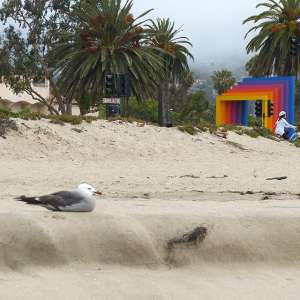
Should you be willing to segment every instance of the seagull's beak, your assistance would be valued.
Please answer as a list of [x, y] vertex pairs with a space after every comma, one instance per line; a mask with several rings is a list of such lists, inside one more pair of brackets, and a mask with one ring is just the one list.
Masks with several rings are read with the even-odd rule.
[[103, 193], [98, 191], [94, 192], [95, 195], [100, 195], [98, 196], [103, 195]]

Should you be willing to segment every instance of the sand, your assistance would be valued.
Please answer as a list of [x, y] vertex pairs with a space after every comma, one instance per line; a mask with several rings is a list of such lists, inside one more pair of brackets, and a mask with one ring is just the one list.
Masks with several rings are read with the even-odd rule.
[[[30, 121], [18, 121], [19, 132], [9, 132], [6, 139], [0, 139], [0, 299], [167, 299], [298, 299], [300, 276], [300, 214], [299, 187], [300, 149], [285, 142], [278, 142], [261, 138], [255, 139], [230, 133], [227, 139], [204, 133], [193, 136], [183, 133], [174, 128], [163, 128], [147, 125], [100, 121], [75, 126], [51, 124], [48, 120]], [[98, 202], [96, 211], [86, 214], [58, 213], [16, 202], [13, 198], [22, 194], [28, 195], [49, 193], [61, 189], [70, 189], [82, 182], [88, 182], [106, 194]], [[181, 244], [171, 249], [166, 248], [170, 239], [181, 236], [197, 226], [205, 226], [209, 231], [204, 241], [196, 244]], [[287, 176], [286, 180], [278, 181], [265, 179], [279, 176]]]

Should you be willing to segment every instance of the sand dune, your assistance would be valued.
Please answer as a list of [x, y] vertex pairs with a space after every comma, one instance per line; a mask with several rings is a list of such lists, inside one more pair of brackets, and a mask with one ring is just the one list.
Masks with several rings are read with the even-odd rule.
[[[299, 227], [300, 213], [298, 169], [300, 164], [299, 149], [285, 143], [230, 134], [228, 140], [207, 134], [192, 136], [179, 132], [176, 128], [164, 129], [153, 126], [101, 121], [90, 124], [61, 126], [42, 121], [18, 121], [19, 131], [9, 133], [6, 139], [0, 139], [0, 299], [118, 299], [298, 299], [299, 285], [300, 232]], [[89, 214], [56, 213], [14, 201], [14, 197], [23, 194], [41, 194], [64, 188], [72, 188], [82, 181], [88, 181], [106, 194], [98, 202], [96, 210]], [[180, 237], [197, 226], [205, 226], [209, 232], [202, 242], [177, 244], [171, 249], [167, 247], [169, 240]], [[266, 181], [267, 177], [288, 176], [284, 181]]]

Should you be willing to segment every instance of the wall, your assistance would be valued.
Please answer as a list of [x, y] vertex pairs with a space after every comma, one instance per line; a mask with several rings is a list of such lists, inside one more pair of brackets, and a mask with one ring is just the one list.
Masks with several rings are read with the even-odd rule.
[[[25, 93], [16, 95], [16, 94], [2, 83], [0, 83], [0, 96], [2, 99], [6, 99], [11, 101], [12, 102], [25, 101], [29, 103], [33, 104], [37, 102], [29, 95]], [[50, 94], [50, 88], [49, 81], [45, 81], [45, 83], [41, 83], [33, 84], [34, 90], [42, 96], [46, 98], [49, 98]]]

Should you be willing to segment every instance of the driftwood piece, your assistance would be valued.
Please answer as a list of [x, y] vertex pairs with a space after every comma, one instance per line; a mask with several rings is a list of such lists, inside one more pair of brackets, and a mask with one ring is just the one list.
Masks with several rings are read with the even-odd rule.
[[169, 240], [167, 244], [167, 248], [168, 250], [172, 250], [175, 246], [176, 245], [184, 244], [187, 245], [195, 245], [200, 242], [201, 242], [206, 238], [208, 231], [206, 227], [202, 226], [198, 226], [191, 231], [186, 233], [179, 237], [174, 238]]
[[228, 178], [229, 176], [225, 174], [226, 175], [221, 176], [217, 177], [219, 176], [212, 176], [206, 178], [213, 179], [219, 179]]
[[226, 145], [227, 144], [234, 147], [239, 149], [240, 150], [245, 151], [249, 151], [249, 149], [244, 147], [244, 146], [238, 143], [231, 141], [226, 141]]
[[62, 125], [60, 126], [65, 126], [65, 124], [62, 120], [56, 119], [58, 120], [55, 119], [53, 119], [49, 121], [51, 124]]
[[197, 176], [192, 174], [186, 174], [188, 175], [183, 175], [179, 177], [182, 178], [188, 178], [199, 179], [200, 177], [201, 176]]
[[227, 139], [227, 134], [228, 136], [227, 132], [218, 131], [214, 133], [215, 135], [221, 138], [226, 139]]
[[71, 130], [77, 132], [77, 133], [81, 133], [85, 131], [84, 130], [77, 128], [71, 128]]
[[284, 180], [288, 178], [287, 176], [281, 176], [283, 177], [278, 177], [268, 178], [265, 180]]

